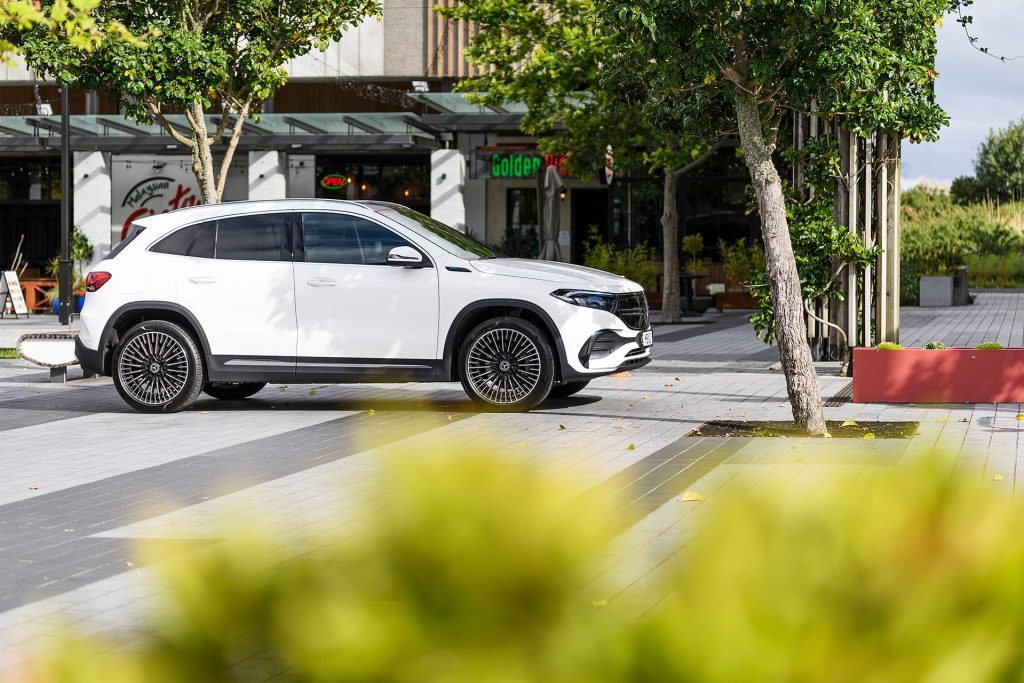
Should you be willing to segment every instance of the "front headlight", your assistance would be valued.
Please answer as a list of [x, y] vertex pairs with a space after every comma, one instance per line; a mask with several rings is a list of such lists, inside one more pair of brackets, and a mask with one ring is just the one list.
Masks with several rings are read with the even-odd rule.
[[612, 312], [614, 311], [617, 296], [613, 294], [578, 290], [558, 290], [550, 294], [563, 301], [579, 306]]

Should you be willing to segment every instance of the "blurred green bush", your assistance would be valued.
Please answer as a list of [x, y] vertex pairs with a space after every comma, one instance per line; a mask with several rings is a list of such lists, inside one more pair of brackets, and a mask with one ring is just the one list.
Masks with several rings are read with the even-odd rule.
[[658, 266], [653, 249], [642, 243], [630, 248], [618, 248], [606, 242], [599, 232], [596, 226], [591, 226], [584, 244], [584, 265], [589, 267], [623, 276], [643, 286], [645, 290], [652, 291], [657, 284]]
[[620, 507], [600, 491], [580, 497], [578, 483], [539, 475], [536, 467], [489, 458], [418, 456], [385, 472], [384, 503], [369, 510], [366, 530], [353, 539], [338, 530], [321, 536], [318, 547], [283, 549], [269, 530], [230, 534], [223, 543], [161, 564], [160, 573], [170, 595], [167, 609], [153, 615], [148, 629], [131, 645], [65, 637], [43, 650], [27, 680], [49, 683], [259, 681], [283, 671], [298, 681], [546, 683], [702, 681], [727, 682], [770, 681], [853, 683], [1018, 681], [1024, 671], [1024, 510], [980, 481], [954, 477], [938, 466], [871, 467], [863, 475], [794, 495], [767, 482], [717, 506], [713, 523], [679, 554], [643, 579], [654, 606], [642, 616], [619, 622], [613, 594], [604, 612], [591, 602], [604, 589], [593, 578], [595, 565], [609, 553]]

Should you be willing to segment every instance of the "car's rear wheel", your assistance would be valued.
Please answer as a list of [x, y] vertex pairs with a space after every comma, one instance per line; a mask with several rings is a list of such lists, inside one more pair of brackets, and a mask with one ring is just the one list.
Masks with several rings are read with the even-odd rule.
[[207, 382], [203, 388], [203, 392], [212, 397], [223, 400], [241, 400], [253, 396], [265, 387], [267, 383], [257, 382]]
[[546, 398], [553, 384], [555, 373], [555, 356], [550, 341], [538, 327], [529, 321], [513, 317], [502, 317], [483, 322], [471, 331], [461, 347], [459, 363], [461, 381], [468, 395], [477, 403], [494, 410], [513, 412], [530, 410]]
[[202, 356], [194, 340], [188, 332], [175, 323], [157, 320], [140, 323], [131, 328], [122, 338], [115, 351], [113, 367], [113, 377], [115, 388], [126, 403], [140, 412], [175, 412], [186, 409], [196, 400], [203, 386], [203, 373]]
[[583, 381], [579, 381], [567, 382], [553, 386], [547, 398], [566, 398], [576, 394], [581, 391], [590, 383], [588, 379]]

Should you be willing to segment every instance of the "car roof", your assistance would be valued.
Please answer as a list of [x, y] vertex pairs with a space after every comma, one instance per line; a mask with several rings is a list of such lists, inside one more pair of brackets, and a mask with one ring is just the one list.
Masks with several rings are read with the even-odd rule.
[[369, 215], [377, 212], [381, 209], [394, 207], [398, 205], [379, 202], [309, 198], [286, 199], [233, 201], [216, 204], [203, 204], [139, 218], [135, 223], [146, 228], [151, 234], [160, 233], [197, 222], [230, 216], [283, 211], [333, 211], [344, 210], [348, 212]]

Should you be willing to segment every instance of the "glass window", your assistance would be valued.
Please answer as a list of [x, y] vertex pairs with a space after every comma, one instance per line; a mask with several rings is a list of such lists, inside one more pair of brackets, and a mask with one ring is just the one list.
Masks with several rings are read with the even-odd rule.
[[200, 230], [200, 224], [195, 224], [174, 232], [157, 242], [150, 250], [154, 252], [175, 255], [186, 255]]
[[192, 257], [213, 259], [216, 239], [217, 221], [211, 221], [200, 225], [198, 235], [194, 241], [188, 255]]
[[229, 260], [262, 261], [290, 261], [290, 255], [286, 249], [286, 234], [289, 230], [291, 213], [278, 213], [276, 214], [256, 214], [227, 218], [216, 221], [217, 227], [215, 258]]
[[387, 265], [387, 254], [394, 248], [400, 246], [411, 246], [405, 239], [380, 225], [364, 218], [347, 214], [310, 212], [303, 214], [303, 240], [306, 262], [321, 263], [365, 265]]
[[137, 237], [145, 230], [145, 227], [137, 224], [133, 224], [130, 229], [126, 237], [120, 242], [106, 255], [105, 259], [113, 259], [122, 251]]
[[392, 219], [438, 246], [459, 257], [470, 260], [482, 258], [495, 258], [499, 255], [489, 247], [470, 236], [460, 232], [434, 219], [402, 206], [377, 202], [365, 202], [372, 205], [375, 211]]

